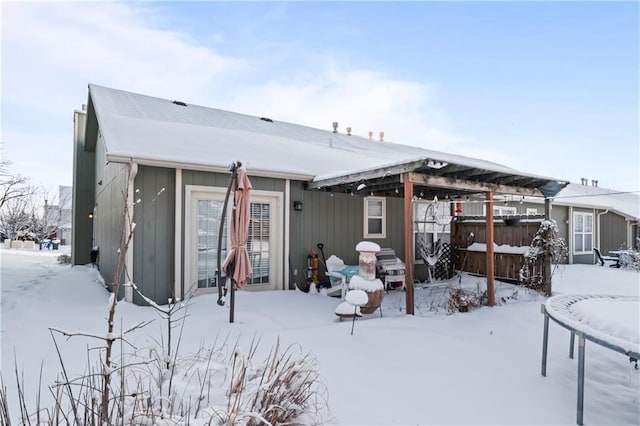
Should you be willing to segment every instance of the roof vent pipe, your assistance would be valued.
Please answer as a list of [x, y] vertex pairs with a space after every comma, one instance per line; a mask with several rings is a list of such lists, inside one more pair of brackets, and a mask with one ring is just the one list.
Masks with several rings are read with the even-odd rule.
[[346, 127], [347, 135], [350, 136], [351, 136], [351, 134], [352, 128], [350, 127]]
[[597, 187], [598, 185], [598, 180], [592, 180], [592, 186]]
[[333, 129], [333, 133], [338, 133], [337, 130], [338, 126], [338, 122], [333, 122], [332, 125]]
[[369, 140], [372, 140], [373, 134], [373, 132], [371, 131], [368, 132]]
[[384, 142], [384, 131], [382, 131], [380, 132], [379, 133], [380, 142]]
[[82, 111], [86, 111], [87, 110], [87, 106], [86, 104], [82, 104]]

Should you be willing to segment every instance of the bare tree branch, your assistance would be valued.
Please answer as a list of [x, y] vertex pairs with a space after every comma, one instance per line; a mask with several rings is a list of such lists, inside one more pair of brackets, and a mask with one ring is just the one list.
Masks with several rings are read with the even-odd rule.
[[10, 162], [3, 159], [0, 163], [0, 210], [9, 201], [15, 199], [20, 198], [26, 195], [33, 194], [35, 191], [34, 187], [30, 184], [28, 178], [16, 173], [9, 171]]

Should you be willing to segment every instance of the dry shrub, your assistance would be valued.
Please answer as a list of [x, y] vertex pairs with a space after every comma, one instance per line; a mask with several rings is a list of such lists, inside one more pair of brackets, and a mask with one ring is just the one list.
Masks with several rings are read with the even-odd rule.
[[[145, 347], [123, 355], [113, 365], [114, 371], [109, 389], [109, 402], [108, 412], [110, 424], [205, 425], [241, 425], [323, 424], [328, 414], [327, 389], [320, 380], [318, 360], [309, 353], [303, 353], [299, 345], [291, 345], [282, 352], [278, 341], [263, 362], [255, 362], [257, 345], [253, 343], [248, 353], [243, 355], [236, 344], [230, 352], [225, 340], [219, 344], [217, 338], [215, 344], [209, 348], [201, 347], [194, 355], [184, 356], [174, 353], [174, 360], [168, 369], [161, 347], [156, 348]], [[28, 408], [17, 366], [15, 372], [19, 387], [17, 398], [20, 408], [19, 418], [11, 418], [9, 411], [8, 395], [0, 373], [0, 424], [10, 425], [12, 420], [20, 424], [55, 425], [62, 424], [85, 425], [98, 425], [102, 410], [100, 395], [94, 391], [102, 388], [102, 363], [88, 369], [80, 377], [69, 377], [63, 364], [57, 382], [47, 389], [53, 400], [52, 406], [45, 407], [46, 403], [38, 399], [35, 409]]]
[[447, 313], [463, 312], [471, 308], [478, 307], [481, 301], [477, 294], [461, 288], [454, 288], [450, 289], [449, 288], [448, 297]]
[[253, 350], [247, 358], [234, 351], [232, 378], [230, 382], [227, 411], [223, 419], [225, 424], [230, 425], [241, 424], [250, 426], [267, 424], [271, 425], [292, 424], [320, 424], [323, 417], [327, 414], [326, 389], [319, 379], [319, 364], [316, 358], [308, 353], [304, 354], [298, 345], [290, 345], [281, 354], [279, 339], [265, 362], [255, 369], [251, 369]]

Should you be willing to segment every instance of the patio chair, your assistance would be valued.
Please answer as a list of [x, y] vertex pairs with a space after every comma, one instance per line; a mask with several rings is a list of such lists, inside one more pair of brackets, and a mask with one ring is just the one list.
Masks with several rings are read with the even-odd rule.
[[616, 256], [603, 256], [598, 248], [593, 247], [597, 260], [601, 265], [602, 266], [604, 266], [606, 261], [612, 262], [612, 264], [608, 266], [612, 267], [619, 268], [620, 268], [620, 258]]
[[330, 279], [331, 287], [325, 291], [328, 296], [339, 296], [344, 299], [348, 288], [348, 284], [352, 276], [357, 275], [358, 273], [358, 265], [345, 265], [344, 261], [335, 255], [331, 255], [326, 261], [326, 274]]
[[395, 251], [391, 248], [381, 248], [380, 252], [376, 253], [376, 263], [377, 275], [383, 282], [386, 291], [400, 287], [405, 289], [405, 264], [396, 256]]

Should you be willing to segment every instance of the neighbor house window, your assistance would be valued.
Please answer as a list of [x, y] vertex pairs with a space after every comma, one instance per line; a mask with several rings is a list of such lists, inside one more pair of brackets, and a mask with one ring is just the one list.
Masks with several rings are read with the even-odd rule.
[[[494, 217], [499, 216], [511, 216], [516, 215], [517, 211], [517, 207], [505, 206], [496, 206], [494, 205], [493, 209], [493, 213]], [[483, 206], [483, 216], [486, 216], [486, 206]]]
[[386, 238], [386, 199], [379, 197], [369, 197], [364, 199], [364, 238]]
[[537, 215], [538, 213], [538, 212], [537, 208], [526, 208], [526, 215]]
[[591, 253], [593, 249], [593, 213], [573, 212], [573, 228], [574, 254], [582, 254]]

